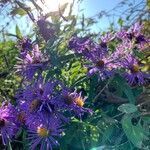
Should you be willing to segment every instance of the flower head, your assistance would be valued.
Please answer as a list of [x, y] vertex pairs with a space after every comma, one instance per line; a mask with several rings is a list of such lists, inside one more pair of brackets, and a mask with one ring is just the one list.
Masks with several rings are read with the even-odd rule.
[[81, 117], [85, 112], [91, 113], [92, 112], [91, 110], [84, 107], [85, 102], [86, 98], [87, 97], [83, 97], [81, 94], [81, 92], [79, 93], [75, 90], [76, 91], [72, 92], [67, 88], [63, 88], [61, 93], [59, 97], [59, 101], [57, 102], [56, 103], [57, 107], [58, 105], [59, 110], [60, 110], [64, 112], [65, 111], [75, 114], [75, 116]]
[[102, 43], [98, 44], [95, 42], [94, 42], [87, 37], [81, 38], [79, 38], [75, 36], [70, 40], [69, 45], [70, 49], [73, 49], [75, 52], [80, 53], [81, 53], [88, 62], [90, 62], [90, 64], [85, 66], [89, 69], [88, 74], [90, 76], [94, 74], [98, 73], [100, 78], [102, 79], [106, 79], [108, 77], [112, 76], [114, 72], [114, 68], [116, 68], [115, 59], [112, 57], [111, 56], [108, 51], [107, 43], [114, 39], [114, 37], [112, 33], [107, 33], [106, 35], [101, 37], [101, 42]]
[[138, 60], [132, 55], [128, 55], [127, 57], [123, 59], [121, 63], [123, 68], [125, 68], [126, 72], [122, 74], [124, 75], [123, 76], [126, 78], [130, 85], [138, 84], [139, 85], [144, 84], [146, 79], [150, 77], [150, 75], [145, 72], [142, 72], [139, 63], [138, 65]]
[[73, 36], [69, 42], [69, 49], [71, 49], [78, 53], [83, 53], [90, 50], [91, 48], [92, 50], [92, 47], [93, 43], [89, 37], [81, 37]]
[[55, 32], [56, 29], [54, 28], [54, 24], [51, 23], [47, 21], [46, 20], [44, 17], [40, 19], [37, 21], [37, 26], [39, 27], [39, 31], [42, 36], [43, 37], [45, 41], [47, 41], [52, 38], [54, 39], [55, 38], [55, 34], [56, 30]]
[[32, 125], [28, 126], [28, 140], [30, 140], [31, 141], [29, 145], [30, 145], [30, 149], [33, 150], [37, 148], [39, 145], [41, 150], [52, 150], [52, 148], [58, 146], [59, 144], [55, 138], [56, 137], [60, 137], [62, 134], [63, 130], [61, 128], [61, 122], [56, 118], [44, 116], [36, 116], [36, 117], [33, 122]]
[[4, 145], [8, 144], [9, 140], [11, 140], [15, 135], [18, 129], [18, 126], [17, 126], [15, 121], [17, 120], [15, 118], [17, 113], [16, 112], [15, 108], [9, 103], [5, 104], [4, 102], [0, 108], [0, 134], [2, 137], [2, 141]]
[[143, 26], [139, 24], [141, 23], [136, 23], [127, 30], [124, 29], [116, 33], [116, 37], [122, 40], [123, 41], [121, 42], [132, 43], [132, 47], [134, 48], [135, 47], [139, 50], [143, 50], [145, 46], [146, 48], [149, 42], [149, 39], [145, 37], [142, 33], [142, 28]]
[[93, 51], [90, 53], [89, 54], [87, 58], [87, 60], [91, 62], [91, 65], [87, 65], [87, 66], [89, 70], [88, 74], [91, 76], [92, 75], [98, 73], [99, 77], [102, 79], [106, 79], [108, 77], [112, 76], [114, 73], [114, 69], [116, 68], [115, 59], [112, 57], [110, 57], [112, 56], [107, 54], [109, 53], [105, 53], [99, 49], [95, 49], [97, 50]]
[[22, 58], [24, 58], [29, 51], [32, 51], [33, 45], [31, 39], [27, 38], [24, 38], [20, 41], [19, 46], [20, 51], [21, 49], [20, 56]]
[[28, 114], [33, 113], [37, 113], [39, 111], [47, 111], [51, 113], [54, 109], [53, 100], [55, 97], [55, 93], [54, 89], [56, 85], [56, 83], [54, 82], [48, 82], [44, 83], [43, 79], [39, 80], [32, 85], [27, 86], [26, 89], [22, 90], [18, 96], [19, 108]]
[[15, 66], [16, 68], [18, 73], [19, 73], [26, 78], [31, 80], [32, 79], [36, 72], [40, 71], [40, 72], [44, 69], [45, 69], [48, 63], [47, 57], [43, 55], [41, 51], [39, 50], [38, 45], [34, 45], [32, 50], [26, 54], [24, 58], [18, 58], [18, 60], [19, 60], [17, 65]]

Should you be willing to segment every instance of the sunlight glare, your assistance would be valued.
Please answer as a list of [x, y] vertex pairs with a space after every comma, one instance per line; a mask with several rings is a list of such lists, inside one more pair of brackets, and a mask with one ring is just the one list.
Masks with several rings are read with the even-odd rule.
[[44, 0], [44, 4], [45, 2], [43, 9], [44, 13], [47, 13], [51, 11], [56, 11], [60, 8], [58, 7], [61, 6], [66, 3], [71, 4], [72, 2], [72, 0]]

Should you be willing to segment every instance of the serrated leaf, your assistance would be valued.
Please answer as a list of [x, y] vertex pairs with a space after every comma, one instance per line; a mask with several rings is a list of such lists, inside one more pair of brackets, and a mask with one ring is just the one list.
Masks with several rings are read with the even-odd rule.
[[137, 107], [135, 105], [131, 104], [127, 103], [129, 104], [123, 104], [118, 107], [118, 110], [124, 113], [133, 113], [137, 111]]

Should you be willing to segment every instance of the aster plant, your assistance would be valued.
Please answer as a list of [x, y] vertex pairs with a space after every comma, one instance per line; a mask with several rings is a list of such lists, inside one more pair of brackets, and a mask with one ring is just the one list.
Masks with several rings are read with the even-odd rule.
[[[140, 69], [140, 65], [142, 65], [137, 62], [140, 62], [140, 58], [134, 58], [138, 56], [136, 56], [135, 52], [141, 52], [145, 47], [146, 49], [149, 43], [149, 39], [147, 38], [141, 33], [142, 27], [143, 26], [138, 23], [137, 23], [127, 30], [123, 29], [122, 30], [115, 33], [106, 33], [106, 35], [102, 35], [99, 40], [101, 42], [97, 43], [86, 37], [78, 37], [73, 36], [69, 43], [69, 48], [75, 52], [76, 53], [81, 53], [84, 58], [87, 62], [89, 64], [84, 66], [88, 69], [88, 75], [90, 76], [96, 74], [98, 74], [99, 78], [102, 80], [110, 78], [112, 76], [120, 70], [120, 75], [123, 75], [127, 80], [129, 84], [133, 85], [140, 84], [144, 84], [147, 79], [149, 79], [149, 71], [144, 72]], [[112, 41], [117, 43], [116, 47], [112, 49], [110, 46]], [[125, 73], [121, 73], [123, 68], [124, 69]], [[81, 41], [81, 45], [79, 42], [77, 41]]]
[[[14, 98], [16, 100], [14, 104], [4, 103], [0, 106], [0, 137], [1, 135], [3, 145], [7, 145], [12, 141], [17, 138], [18, 131], [26, 135], [25, 140], [28, 140], [27, 148], [33, 150], [51, 150], [59, 147], [59, 143], [63, 137], [68, 137], [67, 132], [72, 124], [77, 128], [77, 134], [79, 130], [82, 134], [90, 134], [85, 130], [90, 127], [91, 134], [98, 130], [104, 124], [95, 125], [95, 118], [90, 115], [96, 115], [97, 111], [91, 109], [91, 106], [100, 107], [97, 98], [108, 99], [112, 98], [116, 99], [119, 97], [114, 97], [112, 93], [111, 94], [105, 89], [109, 89], [108, 82], [106, 84], [97, 94], [96, 90], [100, 88], [106, 81], [110, 81], [110, 79], [114, 81], [115, 85], [119, 86], [117, 82], [112, 79], [118, 76], [127, 83], [126, 85], [123, 81], [119, 80], [120, 84], [124, 84], [126, 88], [144, 85], [148, 82], [150, 77], [149, 70], [144, 71], [140, 63], [139, 64], [141, 58], [137, 55], [138, 51], [141, 55], [150, 40], [141, 33], [142, 26], [137, 23], [127, 30], [123, 29], [121, 31], [113, 32], [109, 32], [95, 39], [90, 36], [81, 37], [75, 33], [68, 41], [68, 51], [65, 58], [70, 58], [68, 60], [61, 57], [61, 51], [57, 51], [54, 56], [49, 56], [46, 46], [41, 48], [40, 43], [36, 42], [32, 42], [32, 40], [28, 38], [23, 38], [18, 47], [19, 49], [19, 55], [17, 58], [17, 63], [15, 66], [16, 73], [23, 79], [21, 87], [18, 90]], [[48, 27], [48, 22], [44, 19], [40, 19], [36, 22], [40, 32], [47, 43], [50, 38], [56, 32]], [[76, 59], [82, 68], [77, 68], [74, 72], [70, 68], [75, 64], [68, 61], [70, 61]], [[127, 92], [125, 88], [123, 93], [131, 101], [134, 99], [131, 91]], [[76, 80], [70, 85], [68, 81], [73, 76], [75, 76]], [[54, 57], [56, 58], [58, 66], [50, 62]], [[84, 69], [86, 70], [83, 77], [77, 78]], [[42, 31], [42, 24], [46, 28]], [[85, 140], [88, 144], [89, 137]], [[112, 124], [118, 122], [113, 120]], [[101, 112], [100, 119], [103, 115]], [[60, 48], [58, 44], [56, 48]], [[126, 95], [130, 92], [130, 96]], [[88, 123], [84, 123], [85, 119]], [[76, 127], [76, 122], [79, 125]], [[55, 51], [55, 45], [53, 48]], [[96, 82], [93, 82], [96, 78]], [[84, 80], [82, 85], [82, 80]]]

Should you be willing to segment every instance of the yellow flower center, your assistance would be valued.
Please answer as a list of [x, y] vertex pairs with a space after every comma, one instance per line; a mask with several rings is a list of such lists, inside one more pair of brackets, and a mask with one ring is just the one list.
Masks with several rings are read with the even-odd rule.
[[32, 112], [36, 110], [40, 105], [41, 104], [39, 100], [33, 100], [30, 105], [29, 108], [30, 112]]
[[75, 99], [76, 104], [80, 107], [83, 107], [84, 103], [83, 99], [79, 97]]
[[131, 69], [132, 74], [133, 73], [135, 73], [139, 72], [139, 68], [140, 70], [139, 65], [133, 65]]
[[96, 64], [97, 66], [102, 68], [103, 66], [104, 68], [104, 61], [103, 60], [99, 60]]
[[47, 128], [42, 127], [38, 127], [37, 130], [38, 135], [42, 137], [47, 137], [49, 134], [49, 130], [45, 129]]

